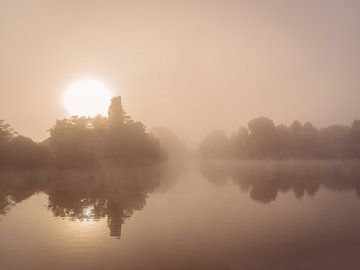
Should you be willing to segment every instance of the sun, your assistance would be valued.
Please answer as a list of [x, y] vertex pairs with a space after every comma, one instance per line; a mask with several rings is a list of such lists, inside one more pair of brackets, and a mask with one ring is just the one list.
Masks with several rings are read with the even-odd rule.
[[101, 115], [106, 116], [113, 95], [112, 91], [109, 87], [99, 80], [93, 79], [81, 79], [74, 82], [67, 87], [64, 94], [63, 101], [64, 106], [69, 114], [73, 115], [84, 116], [88, 116], [93, 117], [97, 115]]

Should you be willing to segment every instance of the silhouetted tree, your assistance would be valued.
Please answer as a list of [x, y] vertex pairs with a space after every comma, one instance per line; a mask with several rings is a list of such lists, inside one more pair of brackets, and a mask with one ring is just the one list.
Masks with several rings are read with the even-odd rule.
[[249, 122], [248, 125], [250, 132], [252, 144], [252, 151], [256, 157], [263, 158], [261, 157], [266, 157], [270, 156], [276, 152], [278, 146], [276, 133], [276, 129], [273, 121], [265, 117], [259, 117]]
[[94, 131], [93, 126], [93, 119], [88, 117], [80, 117], [74, 116], [69, 119], [57, 120], [54, 126], [49, 129], [50, 135], [50, 144], [51, 150], [57, 164], [65, 167], [70, 165], [75, 167], [89, 165], [94, 165], [94, 163], [97, 159], [98, 155], [97, 148], [100, 138]]
[[122, 100], [120, 96], [118, 96], [113, 98], [112, 97], [110, 108], [109, 106], [108, 114], [109, 124], [111, 125], [120, 126], [124, 124], [131, 119], [127, 115], [123, 108], [122, 104]]
[[50, 155], [47, 149], [43, 146], [33, 141], [29, 138], [22, 136], [17, 136], [12, 139], [8, 159], [11, 165], [17, 168], [34, 168], [47, 166], [49, 163]]
[[5, 166], [5, 162], [6, 164], [8, 160], [9, 149], [9, 145], [10, 141], [15, 135], [14, 131], [11, 129], [10, 125], [5, 122], [4, 120], [0, 120], [0, 166]]
[[15, 168], [31, 168], [43, 166], [47, 165], [50, 157], [48, 152], [46, 148], [39, 144], [34, 142], [29, 138], [20, 135], [11, 128], [9, 124], [5, 123], [6, 122], [0, 119], [0, 167]]
[[58, 120], [55, 125], [50, 130], [50, 146], [56, 162], [60, 166], [99, 166], [105, 162], [124, 166], [142, 164], [149, 164], [158, 162], [161, 158], [161, 153], [158, 140], [152, 135], [146, 132], [146, 128], [142, 122], [134, 121], [124, 112], [120, 97], [114, 97], [109, 108], [109, 113], [108, 117], [96, 116], [95, 118], [74, 116], [69, 119]]
[[0, 119], [0, 143], [8, 142], [8, 141], [16, 135], [16, 132], [12, 129], [10, 125], [3, 120]]

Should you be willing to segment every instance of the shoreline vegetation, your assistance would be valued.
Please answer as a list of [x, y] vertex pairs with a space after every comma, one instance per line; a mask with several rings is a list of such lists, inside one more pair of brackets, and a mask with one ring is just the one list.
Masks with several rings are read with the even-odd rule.
[[55, 125], [49, 129], [50, 136], [43, 142], [37, 143], [28, 138], [18, 134], [4, 120], [0, 120], [0, 168], [16, 168], [25, 169], [51, 167], [64, 168], [84, 168], [104, 166], [126, 167], [137, 166], [148, 166], [156, 164], [167, 159], [166, 151], [160, 147], [160, 142], [152, 133], [148, 133], [144, 124], [139, 121], [133, 121], [129, 115], [124, 111], [122, 104], [121, 97], [117, 96], [112, 99], [108, 112], [108, 117], [104, 117], [99, 115], [95, 117], [80, 117], [76, 116], [56, 121]]
[[[164, 127], [155, 127], [148, 131], [142, 122], [133, 120], [123, 109], [121, 96], [112, 98], [108, 111], [108, 116], [82, 117], [74, 116], [56, 121], [54, 125], [48, 129], [49, 137], [40, 143], [35, 143], [32, 139], [18, 134], [4, 120], [0, 120], [0, 169], [72, 168], [129, 167], [149, 166], [156, 165], [175, 157], [182, 159], [186, 158], [189, 154], [184, 143], [172, 132]], [[214, 131], [204, 138], [199, 147], [199, 154], [202, 159], [225, 160], [325, 160], [360, 159], [360, 120], [354, 120], [351, 126], [332, 125], [318, 129], [309, 122], [302, 124], [298, 121], [294, 121], [291, 125], [275, 125], [273, 121], [265, 117], [260, 117], [250, 121], [247, 127], [240, 127], [238, 131], [229, 136], [219, 130]]]
[[344, 159], [360, 159], [360, 120], [354, 120], [351, 126], [333, 125], [319, 129], [314, 127], [309, 121], [302, 125], [299, 121], [295, 121], [290, 125], [275, 125], [273, 121], [265, 117], [260, 117], [250, 121], [247, 127], [240, 127], [238, 131], [234, 133], [229, 137], [223, 132], [219, 130], [214, 131], [204, 138], [200, 145], [200, 151], [202, 158], [207, 159], [248, 160], [284, 160], [288, 159], [301, 160]]

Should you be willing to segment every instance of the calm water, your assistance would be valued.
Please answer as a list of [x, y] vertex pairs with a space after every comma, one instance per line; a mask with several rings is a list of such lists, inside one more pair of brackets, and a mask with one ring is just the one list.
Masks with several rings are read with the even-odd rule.
[[228, 163], [215, 162], [165, 165], [161, 167], [134, 170], [72, 171], [44, 171], [2, 172], [0, 178], [0, 269], [151, 269], [315, 269], [360, 269], [360, 162], [319, 162], [250, 162]]

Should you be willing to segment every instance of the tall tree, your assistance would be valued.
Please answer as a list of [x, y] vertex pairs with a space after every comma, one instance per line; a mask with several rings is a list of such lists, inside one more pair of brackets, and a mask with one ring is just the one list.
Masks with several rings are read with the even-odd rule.
[[112, 97], [110, 108], [109, 106], [108, 114], [109, 124], [112, 125], [122, 125], [131, 119], [128, 117], [122, 105], [122, 100], [120, 96], [118, 96], [113, 98]]

